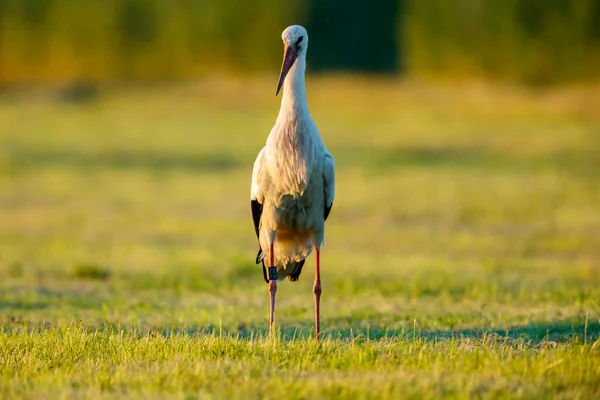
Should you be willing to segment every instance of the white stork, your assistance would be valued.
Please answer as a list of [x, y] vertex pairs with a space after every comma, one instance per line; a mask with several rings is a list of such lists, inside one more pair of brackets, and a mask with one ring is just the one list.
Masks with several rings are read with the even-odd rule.
[[302, 26], [294, 25], [285, 29], [282, 34], [284, 45], [284, 59], [276, 92], [277, 96], [283, 84], [283, 93], [279, 115], [267, 139], [265, 147], [261, 150], [254, 164], [251, 189], [251, 206], [255, 229], [260, 246], [256, 260], [257, 264], [262, 262], [264, 278], [269, 285], [270, 299], [270, 331], [272, 335], [277, 281], [286, 277], [291, 281], [297, 281], [300, 275], [307, 256], [315, 249], [316, 263], [313, 291], [315, 299], [315, 334], [318, 341], [320, 337], [320, 297], [322, 292], [320, 274], [320, 249], [324, 241], [324, 224], [333, 205], [335, 186], [334, 159], [324, 145], [307, 106], [305, 83], [306, 56], [308, 44], [308, 33]]

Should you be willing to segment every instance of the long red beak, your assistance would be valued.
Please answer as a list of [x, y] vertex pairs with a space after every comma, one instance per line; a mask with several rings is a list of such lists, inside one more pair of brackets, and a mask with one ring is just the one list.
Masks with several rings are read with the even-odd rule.
[[284, 58], [280, 75], [279, 80], [276, 91], [276, 96], [277, 96], [290, 69], [294, 63], [298, 56], [298, 50], [293, 46], [287, 46], [285, 49]]

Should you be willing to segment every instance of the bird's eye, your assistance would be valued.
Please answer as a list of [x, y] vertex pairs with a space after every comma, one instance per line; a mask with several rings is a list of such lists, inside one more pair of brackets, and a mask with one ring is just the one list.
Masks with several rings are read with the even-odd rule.
[[303, 40], [304, 36], [300, 36], [297, 40], [296, 45], [299, 45]]

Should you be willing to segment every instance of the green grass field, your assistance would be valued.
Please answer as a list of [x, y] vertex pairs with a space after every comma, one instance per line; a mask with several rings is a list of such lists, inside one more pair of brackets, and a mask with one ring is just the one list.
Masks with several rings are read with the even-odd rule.
[[309, 103], [325, 142], [337, 160], [337, 196], [327, 227], [323, 253], [322, 344], [313, 340], [312, 255], [298, 283], [283, 282], [278, 290], [276, 341], [268, 340], [268, 295], [260, 267], [253, 264], [257, 248], [250, 214], [249, 191], [252, 164], [274, 122], [279, 106], [274, 80], [209, 80], [191, 85], [108, 92], [98, 100], [81, 104], [62, 103], [37, 95], [0, 97], [0, 398], [282, 398], [297, 399], [362, 398], [526, 398], [591, 399], [600, 397], [600, 96], [597, 88], [564, 88], [539, 92], [481, 84], [433, 84], [345, 78], [309, 79]]

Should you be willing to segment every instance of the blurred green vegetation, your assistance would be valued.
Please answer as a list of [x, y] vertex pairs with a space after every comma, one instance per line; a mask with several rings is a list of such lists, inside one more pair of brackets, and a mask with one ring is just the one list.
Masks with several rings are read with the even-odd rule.
[[[315, 64], [315, 70], [338, 69], [373, 71], [384, 68], [419, 76], [461, 77], [465, 75], [539, 84], [598, 78], [600, 68], [600, 3], [596, 0], [525, 0], [457, 0], [449, 1], [383, 0], [366, 6], [357, 0], [347, 1], [342, 8], [328, 0], [258, 0], [253, 2], [190, 0], [1, 0], [0, 5], [0, 84], [51, 82], [70, 80], [102, 81], [119, 79], [158, 80], [185, 78], [215, 72], [254, 73], [277, 66], [281, 60], [280, 32], [287, 25], [298, 23], [309, 27], [312, 37], [320, 38], [309, 64]], [[345, 57], [355, 57], [362, 54], [362, 61], [349, 64]], [[318, 65], [319, 60], [326, 60], [326, 65]]]
[[293, 16], [301, 12], [294, 7], [297, 0], [288, 1], [284, 6], [273, 0], [261, 0], [258, 4], [233, 0], [213, 1], [182, 0], [164, 1], [142, 0], [7, 0], [0, 3], [0, 83], [81, 79], [85, 80], [128, 79], [170, 79], [192, 76], [214, 69], [240, 71], [244, 69], [254, 70], [280, 62], [280, 33], [283, 21], [293, 22]]
[[458, 0], [430, 0], [425, 2], [411, 1], [404, 19], [405, 46], [408, 50], [407, 62], [409, 71], [419, 73], [457, 75], [474, 74], [535, 84], [542, 84], [596, 78], [600, 75], [600, 2], [596, 0]]

